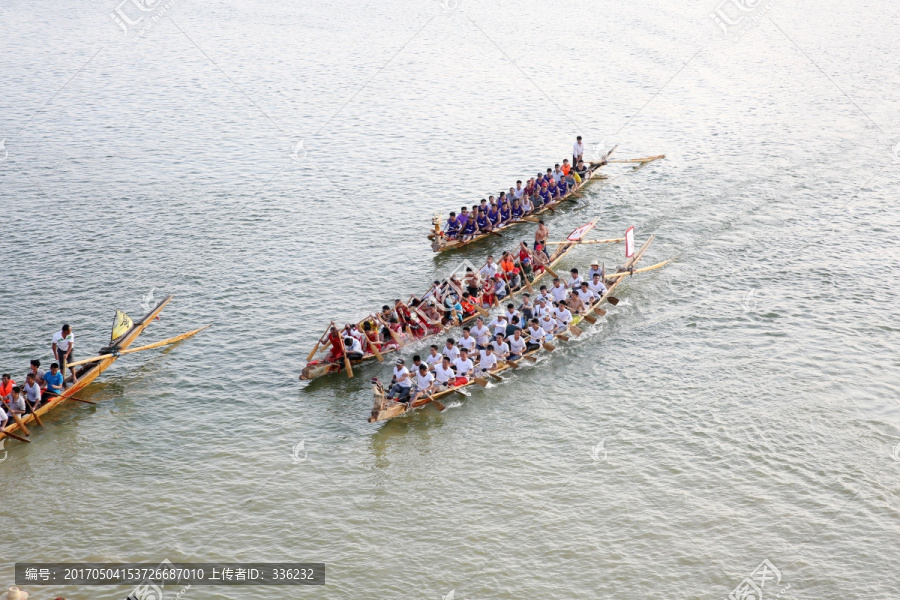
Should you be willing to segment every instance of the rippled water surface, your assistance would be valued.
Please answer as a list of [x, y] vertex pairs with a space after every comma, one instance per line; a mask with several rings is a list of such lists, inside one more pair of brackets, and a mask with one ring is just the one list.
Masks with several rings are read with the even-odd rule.
[[[98, 404], [63, 406], [33, 430], [30, 446], [7, 439], [0, 468], [4, 545], [0, 584], [11, 585], [14, 561], [308, 561], [328, 564], [325, 588], [193, 587], [182, 598], [442, 598], [686, 598], [723, 599], [767, 559], [781, 578], [765, 581], [765, 599], [895, 598], [899, 584], [900, 455], [897, 186], [900, 169], [900, 12], [895, 2], [729, 2], [719, 7], [734, 25], [726, 37], [713, 19], [715, 2], [436, 2], [146, 2], [146, 35], [126, 38], [111, 17], [115, 2], [6, 1], [0, 9], [0, 199], [1, 205], [0, 372], [23, 373], [31, 357], [49, 362], [49, 336], [65, 321], [74, 325], [81, 357], [104, 344], [116, 307], [137, 316], [145, 294], [176, 297], [140, 340], [148, 343], [212, 322], [211, 329], [177, 346], [124, 357], [82, 394]], [[581, 337], [484, 389], [392, 422], [368, 425], [371, 377], [390, 378], [388, 365], [360, 366], [352, 380], [339, 375], [302, 385], [296, 376], [327, 321], [350, 322], [392, 298], [416, 292], [464, 258], [476, 261], [534, 233], [529, 225], [452, 255], [433, 256], [425, 236], [432, 213], [469, 204], [567, 156], [577, 133], [594, 145], [618, 143], [618, 157], [668, 155], [638, 172], [616, 165], [578, 201], [546, 218], [554, 238], [598, 216], [597, 237], [615, 237], [634, 224], [640, 241], [655, 233], [645, 264], [677, 257], [667, 268], [627, 280], [620, 288], [621, 303]], [[122, 599], [128, 588], [30, 588], [33, 598]], [[621, 246], [584, 246], [571, 253], [559, 268], [623, 262]], [[303, 440], [306, 460], [294, 463], [291, 449]]]

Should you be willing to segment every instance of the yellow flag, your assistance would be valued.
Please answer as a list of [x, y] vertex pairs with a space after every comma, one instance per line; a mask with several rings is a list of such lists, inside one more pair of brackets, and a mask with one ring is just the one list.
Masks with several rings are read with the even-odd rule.
[[133, 326], [133, 321], [128, 315], [117, 309], [111, 335], [111, 341], [114, 341], [127, 333]]

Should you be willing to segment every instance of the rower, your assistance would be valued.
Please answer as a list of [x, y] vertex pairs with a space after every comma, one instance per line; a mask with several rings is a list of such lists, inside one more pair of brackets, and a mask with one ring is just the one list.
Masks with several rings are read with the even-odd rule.
[[463, 313], [463, 308], [456, 293], [449, 293], [444, 300], [444, 310], [450, 322], [457, 324], [462, 323]]
[[550, 294], [555, 302], [559, 302], [565, 299], [567, 294], [567, 289], [559, 278], [553, 278], [553, 285], [550, 289]]
[[422, 362], [420, 355], [417, 354], [412, 357], [413, 366], [410, 372], [414, 374], [418, 372], [420, 366], [424, 366], [428, 367], [428, 365]]
[[587, 309], [587, 305], [583, 302], [578, 292], [574, 292], [569, 295], [567, 302], [567, 306], [570, 311], [577, 314], [581, 314]]
[[551, 168], [547, 168], [546, 170], [546, 174], [543, 176], [542, 180], [542, 184], [545, 183], [549, 185], [553, 180], [553, 172]]
[[35, 381], [39, 386], [44, 387], [44, 383], [43, 379], [44, 375], [44, 371], [40, 369], [41, 361], [33, 358], [30, 362], [29, 370], [28, 373], [34, 375]]
[[498, 360], [496, 356], [494, 355], [492, 346], [488, 345], [485, 349], [481, 351], [479, 363], [479, 372], [485, 373], [496, 368]]
[[551, 201], [558, 200], [561, 196], [559, 187], [555, 181], [551, 180], [548, 184], [548, 191]]
[[351, 360], [361, 360], [364, 356], [361, 343], [359, 339], [350, 335], [344, 337], [344, 344], [346, 351], [347, 358]]
[[483, 231], [487, 231], [493, 228], [492, 227], [488, 218], [485, 210], [479, 207], [475, 221], [477, 226], [478, 230]]
[[10, 374], [3, 374], [0, 378], [0, 399], [5, 401], [12, 393], [13, 388], [15, 385], [15, 381], [11, 379]]
[[556, 163], [552, 172], [553, 181], [557, 184], [559, 184], [560, 180], [564, 178], [564, 174], [560, 168], [560, 164]]
[[533, 318], [534, 314], [534, 306], [531, 299], [530, 294], [526, 292], [522, 297], [522, 303], [520, 306], [519, 310], [524, 320], [529, 321]]
[[480, 272], [485, 279], [495, 277], [499, 271], [498, 266], [494, 263], [494, 259], [492, 255], [488, 255], [486, 263], [481, 269]]
[[435, 388], [438, 389], [446, 388], [451, 386], [456, 376], [456, 374], [451, 366], [451, 362], [449, 357], [443, 356], [441, 361], [436, 365], [434, 370], [435, 384]]
[[524, 214], [524, 210], [523, 210], [519, 199], [514, 199], [512, 205], [511, 210], [512, 220], [520, 220]]
[[542, 206], [546, 206], [552, 202], [553, 198], [547, 181], [542, 181], [539, 193], [540, 203]]
[[577, 298], [583, 303], [588, 306], [592, 305], [595, 302], [600, 299], [600, 295], [596, 292], [591, 290], [587, 282], [582, 282], [581, 287], [576, 293]]
[[564, 300], [559, 302], [557, 308], [555, 316], [558, 328], [562, 330], [567, 329], [572, 319], [572, 314], [568, 309], [567, 302]]
[[490, 336], [490, 330], [485, 324], [483, 317], [478, 317], [475, 326], [471, 328], [471, 332], [476, 341], [476, 349], [483, 350], [489, 342]]
[[543, 242], [535, 242], [535, 249], [533, 254], [534, 260], [534, 267], [535, 274], [546, 270], [550, 263], [550, 259], [545, 250], [545, 246]]
[[555, 319], [550, 316], [552, 315], [548, 312], [541, 316], [539, 323], [545, 334], [548, 339], [552, 339], [553, 334], [557, 331], [557, 324]]
[[6, 426], [13, 424], [13, 420], [6, 411], [2, 402], [0, 402], [0, 432], [5, 432]]
[[583, 180], [585, 179], [587, 175], [588, 169], [584, 162], [579, 159], [575, 164], [575, 171], [579, 177]]
[[458, 216], [458, 220], [460, 224], [460, 229], [464, 228], [468, 221], [469, 217], [468, 208], [464, 205], [461, 209], [460, 215]]
[[59, 370], [59, 365], [56, 363], [51, 363], [50, 370], [49, 372], [44, 374], [45, 391], [44, 398], [46, 400], [50, 397], [55, 396], [60, 394], [62, 390], [63, 380], [62, 374]]
[[602, 271], [598, 261], [591, 262], [590, 268], [587, 273], [586, 280], [588, 282], [592, 281], [595, 274], [602, 276]]
[[592, 281], [588, 283], [588, 286], [591, 291], [595, 293], [599, 296], [605, 295], [607, 293], [607, 289], [602, 280], [600, 273], [595, 273], [593, 276]]
[[500, 214], [498, 208], [493, 202], [489, 207], [487, 211], [486, 215], [490, 223], [492, 229], [497, 227], [500, 223]]
[[461, 237], [464, 241], [472, 239], [479, 231], [476, 216], [472, 215], [465, 223], [462, 228]]
[[525, 193], [525, 187], [524, 189], [521, 180], [517, 180], [515, 189], [510, 191], [513, 197], [517, 199], [521, 199]]
[[508, 338], [516, 331], [520, 331], [522, 329], [520, 316], [516, 315], [511, 318], [509, 323], [506, 328], [505, 337]]
[[456, 359], [459, 355], [459, 349], [455, 346], [455, 342], [452, 337], [448, 338], [442, 352], [443, 355], [449, 357], [452, 361]]
[[508, 201], [500, 201], [499, 205], [500, 217], [501, 224], [505, 224], [512, 220], [512, 215], [510, 207]]
[[519, 311], [515, 309], [514, 303], [507, 303], [506, 308], [505, 315], [508, 321], [511, 322], [513, 318], [519, 316]]
[[40, 385], [38, 384], [34, 374], [28, 373], [26, 376], [26, 382], [24, 386], [24, 390], [26, 398], [32, 410], [36, 410], [41, 402], [42, 390]]
[[535, 241], [534, 246], [537, 250], [539, 243], [542, 247], [544, 245], [549, 235], [549, 231], [545, 224], [543, 219], [540, 219], [537, 230], [535, 233]]
[[[64, 378], [66, 377], [66, 366], [68, 362], [72, 362], [73, 351], [74, 347], [74, 337], [70, 325], [64, 324], [60, 331], [53, 334], [51, 347], [53, 354], [56, 358]], [[73, 369], [72, 375], [72, 382], [75, 383], [76, 379], [76, 375]], [[65, 380], [62, 387], [65, 388]]]
[[442, 360], [442, 356], [439, 351], [439, 347], [435, 344], [430, 345], [430, 353], [426, 358], [426, 362], [432, 369], [436, 367]]
[[541, 327], [539, 323], [539, 319], [535, 318], [531, 320], [527, 333], [529, 339], [526, 345], [527, 351], [532, 351], [541, 347], [541, 342], [547, 334]]
[[530, 214], [534, 208], [529, 196], [525, 195], [519, 200], [524, 214]]
[[453, 361], [453, 367], [456, 371], [456, 375], [461, 377], [470, 378], [474, 371], [475, 365], [469, 356], [469, 352], [461, 348], [459, 357]]
[[508, 323], [504, 314], [501, 313], [494, 318], [489, 324], [494, 336], [495, 336], [499, 333], [505, 334]]
[[450, 211], [449, 218], [445, 226], [444, 234], [447, 239], [455, 239], [458, 235], [462, 226], [457, 217], [456, 212]]
[[[335, 326], [332, 326], [329, 331], [328, 338], [331, 348], [326, 358], [326, 361], [331, 362], [337, 362], [343, 355], [340, 340], [342, 336]], [[45, 374], [45, 379], [48, 377]], [[51, 373], [52, 371], [52, 364], [51, 366]]]
[[533, 317], [540, 318], [549, 313], [550, 312], [547, 299], [543, 296], [539, 296], [536, 304], [533, 310]]
[[3, 396], [3, 400], [7, 404], [8, 410], [15, 420], [17, 417], [20, 419], [27, 414], [28, 410], [24, 395], [20, 386], [14, 386], [11, 390], [10, 394]]
[[521, 329], [517, 329], [509, 339], [508, 337], [508, 343], [510, 350], [510, 354], [507, 360], [516, 360], [520, 359], [526, 350], [526, 341], [522, 334]]
[[582, 142], [582, 136], [577, 136], [575, 144], [573, 146], [573, 164], [578, 164], [582, 159], [585, 150], [584, 146]]
[[540, 297], [544, 299], [548, 304], [552, 304], [553, 300], [553, 297], [550, 292], [546, 285], [540, 285], [539, 291]]
[[392, 384], [390, 391], [387, 397], [395, 399], [399, 402], [404, 402], [408, 401], [412, 383], [410, 379], [410, 374], [408, 370], [405, 366], [405, 361], [401, 358], [397, 358], [393, 371]]
[[435, 377], [429, 370], [425, 364], [421, 364], [416, 372], [415, 389], [407, 408], [411, 408], [419, 397], [431, 395], [434, 385]]
[[570, 163], [568, 159], [564, 159], [561, 168], [561, 170], [565, 176], [568, 176], [571, 169], [572, 168]]
[[485, 211], [485, 215], [489, 209], [489, 205], [487, 199], [482, 199], [479, 205], [479, 209]]
[[524, 195], [527, 197], [533, 197], [536, 192], [535, 179], [531, 177], [528, 181], [524, 189]]
[[568, 181], [566, 177], [562, 175], [557, 183], [557, 187], [560, 197], [565, 196], [569, 191], [569, 186]]
[[568, 287], [574, 290], [580, 289], [583, 280], [580, 275], [577, 268], [572, 268], [570, 271], [570, 278], [567, 284]]
[[460, 351], [465, 350], [468, 352], [472, 352], [475, 348], [476, 344], [476, 340], [471, 334], [470, 327], [466, 326], [467, 327], [463, 327], [462, 333], [462, 337], [458, 340], [457, 345]]
[[499, 276], [494, 279], [494, 286], [493, 295], [499, 300], [508, 295], [507, 285], [504, 279]]
[[510, 348], [506, 342], [503, 334], [498, 333], [495, 337], [495, 339], [492, 343], [494, 353], [498, 360], [503, 360], [509, 358]]

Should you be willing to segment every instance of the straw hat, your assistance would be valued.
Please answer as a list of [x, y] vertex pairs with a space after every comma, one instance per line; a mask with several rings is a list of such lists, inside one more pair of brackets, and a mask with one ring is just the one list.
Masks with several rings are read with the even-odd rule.
[[29, 593], [19, 590], [19, 588], [15, 586], [8, 587], [7, 597], [6, 595], [7, 600], [27, 600]]

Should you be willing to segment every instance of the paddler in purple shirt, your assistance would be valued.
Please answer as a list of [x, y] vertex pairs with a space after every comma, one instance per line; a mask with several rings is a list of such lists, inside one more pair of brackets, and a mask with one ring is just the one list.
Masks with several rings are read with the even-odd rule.
[[461, 209], [461, 214], [457, 217], [461, 227], [464, 229], [469, 218], [468, 208], [464, 205]]
[[451, 211], [447, 222], [445, 228], [445, 237], [449, 239], [455, 239], [457, 236], [462, 226], [459, 220], [458, 220], [455, 212]]
[[474, 235], [478, 233], [478, 227], [476, 222], [476, 218], [473, 216], [468, 218], [463, 226], [461, 238], [464, 242], [470, 239], [475, 236]]
[[561, 177], [559, 182], [558, 182], [557, 186], [559, 190], [560, 196], [565, 196], [568, 192], [568, 185], [567, 181], [565, 177]]
[[492, 228], [489, 220], [484, 209], [480, 208], [479, 207], [476, 219], [475, 219], [477, 226], [480, 231], [487, 231]]

